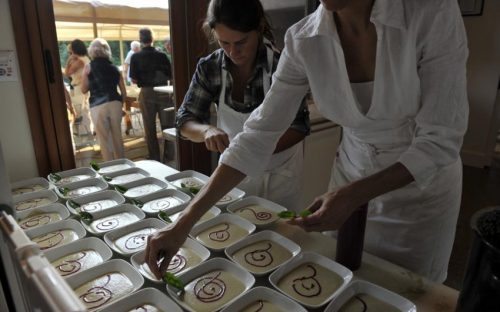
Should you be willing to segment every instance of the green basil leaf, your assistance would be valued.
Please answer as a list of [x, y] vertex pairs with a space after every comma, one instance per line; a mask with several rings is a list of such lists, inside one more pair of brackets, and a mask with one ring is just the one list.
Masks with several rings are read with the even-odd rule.
[[87, 224], [91, 223], [93, 221], [93, 217], [90, 213], [86, 212], [80, 212], [79, 215], [82, 221], [86, 223]]
[[68, 199], [68, 204], [71, 208], [76, 209], [81, 207], [81, 205], [70, 199], [69, 201]]
[[110, 182], [114, 179], [108, 176], [104, 175], [102, 176], [105, 181]]
[[49, 175], [49, 179], [54, 182], [57, 182], [61, 180], [62, 178], [59, 174], [55, 173], [50, 173]]
[[138, 208], [142, 208], [144, 205], [144, 203], [139, 200], [135, 199], [132, 199], [132, 203], [138, 207]]
[[304, 218], [312, 214], [312, 212], [308, 210], [304, 210], [300, 212], [299, 215], [300, 217]]
[[122, 194], [126, 193], [128, 190], [128, 189], [120, 185], [115, 185], [115, 190], [121, 193]]
[[59, 191], [63, 196], [67, 196], [70, 191], [67, 187], [61, 187], [57, 189], [59, 190]]
[[163, 281], [169, 285], [170, 285], [180, 290], [184, 290], [184, 285], [180, 279], [178, 278], [173, 274], [167, 271], [163, 277]]
[[167, 222], [168, 223], [173, 223], [173, 222], [170, 218], [168, 214], [164, 211], [160, 211], [159, 214], [160, 219], [161, 219]]
[[96, 163], [98, 162], [92, 161], [91, 160], [90, 165], [94, 170], [98, 171], [100, 170], [100, 166]]
[[278, 213], [278, 217], [286, 219], [291, 219], [296, 217], [296, 213], [293, 211], [282, 211]]

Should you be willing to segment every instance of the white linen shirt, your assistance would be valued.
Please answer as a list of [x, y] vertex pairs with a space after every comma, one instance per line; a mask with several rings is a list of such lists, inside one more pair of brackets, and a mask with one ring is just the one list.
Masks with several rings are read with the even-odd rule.
[[420, 189], [425, 189], [440, 169], [457, 161], [467, 125], [468, 107], [466, 92], [466, 61], [468, 53], [465, 30], [458, 5], [456, 0], [375, 0], [370, 19], [375, 26], [377, 35], [376, 63], [372, 103], [365, 116], [357, 106], [351, 89], [343, 52], [332, 13], [320, 5], [317, 10], [294, 25], [286, 32], [285, 47], [273, 78], [273, 84], [262, 105], [254, 111], [244, 126], [244, 131], [233, 140], [221, 157], [221, 162], [251, 176], [257, 176], [262, 172], [280, 137], [292, 121], [304, 95], [310, 88], [317, 107], [323, 116], [344, 127], [367, 133], [375, 133], [397, 128], [408, 122], [414, 122], [413, 138], [407, 149], [402, 152], [398, 160], [410, 171]]

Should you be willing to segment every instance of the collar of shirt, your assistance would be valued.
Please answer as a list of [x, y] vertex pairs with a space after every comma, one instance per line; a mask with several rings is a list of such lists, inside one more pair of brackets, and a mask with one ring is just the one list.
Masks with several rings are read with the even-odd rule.
[[[371, 12], [370, 21], [375, 22], [392, 27], [400, 29], [406, 29], [407, 25], [404, 11], [403, 0], [376, 0]], [[321, 3], [317, 10], [312, 15], [312, 16], [304, 26], [296, 33], [295, 37], [300, 38], [304, 38], [318, 36], [331, 36], [335, 37], [337, 32], [332, 12], [327, 10]]]

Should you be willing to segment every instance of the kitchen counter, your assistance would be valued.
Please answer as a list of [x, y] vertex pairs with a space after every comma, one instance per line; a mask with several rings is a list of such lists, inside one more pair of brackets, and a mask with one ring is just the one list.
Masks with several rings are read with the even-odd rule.
[[[417, 307], [417, 312], [454, 312], [458, 296], [458, 291], [442, 284], [434, 283], [410, 271], [368, 253], [364, 253], [361, 267], [354, 274], [354, 278], [366, 280], [397, 293], [413, 302]], [[336, 240], [332, 238], [316, 232], [308, 233], [297, 227], [289, 225], [284, 222], [279, 222], [271, 229], [285, 236], [300, 245], [303, 251], [309, 251], [316, 252], [335, 260]], [[144, 169], [152, 174], [152, 176], [163, 179], [167, 175], [178, 172], [178, 171], [155, 161], [147, 160], [136, 162], [137, 166]]]

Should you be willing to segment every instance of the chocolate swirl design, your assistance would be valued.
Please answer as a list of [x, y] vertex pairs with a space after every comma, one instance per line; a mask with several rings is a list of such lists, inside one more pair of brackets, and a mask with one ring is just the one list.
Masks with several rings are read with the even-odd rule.
[[12, 193], [18, 195], [32, 192], [36, 191], [36, 185], [31, 185], [33, 186], [28, 186], [17, 188], [12, 191]]
[[232, 197], [229, 195], [224, 195], [226, 196], [222, 197], [223, 198], [219, 200], [219, 204], [220, 203], [228, 202], [232, 200]]
[[87, 212], [100, 211], [104, 208], [103, 207], [101, 203], [102, 202], [94, 202], [85, 205], [81, 207], [81, 210]]
[[125, 248], [129, 250], [133, 250], [138, 249], [142, 247], [146, 244], [147, 238], [152, 232], [152, 230], [148, 229], [147, 233], [145, 232], [138, 234], [132, 236], [127, 239], [125, 243]]
[[158, 211], [166, 209], [170, 207], [171, 206], [171, 202], [167, 199], [169, 198], [166, 198], [158, 200], [151, 205], [151, 209], [153, 210], [157, 210]]
[[104, 220], [96, 224], [96, 228], [103, 231], [108, 231], [115, 228], [120, 224], [119, 219], [115, 218], [109, 218], [111, 219]]
[[66, 260], [62, 263], [60, 265], [56, 266], [56, 269], [60, 272], [62, 276], [66, 276], [77, 272], [80, 271], [82, 265], [80, 261], [78, 261], [82, 259], [87, 255], [86, 252], [81, 251], [80, 253], [79, 251], [80, 256], [76, 259], [70, 260]]
[[187, 261], [185, 257], [179, 254], [175, 254], [177, 255], [174, 255], [170, 262], [168, 266], [167, 271], [174, 274], [178, 273], [184, 269], [186, 267]]
[[304, 276], [299, 278], [294, 279], [292, 287], [296, 293], [304, 297], [313, 297], [317, 296], [322, 292], [322, 288], [319, 282], [315, 278], [317, 271], [312, 265], [309, 264], [306, 266], [312, 270], [312, 274], [308, 276]]
[[262, 300], [259, 300], [258, 303], [259, 307], [258, 305], [257, 310], [253, 311], [255, 312], [258, 312], [262, 310], [263, 310], [264, 306], [264, 304]]
[[228, 230], [230, 227], [231, 226], [227, 223], [226, 223], [221, 224], [225, 226], [225, 228], [224, 229], [212, 232], [210, 232], [208, 236], [211, 240], [219, 242], [223, 242], [229, 239], [230, 238], [230, 234]]
[[247, 210], [251, 211], [256, 219], [260, 221], [264, 221], [268, 220], [272, 218], [272, 214], [268, 212], [264, 211], [259, 211], [257, 212], [251, 208], [247, 207], [246, 207], [239, 210], [243, 212], [243, 211]]
[[[28, 209], [37, 207], [39, 205], [37, 204], [41, 202], [46, 198], [35, 198], [37, 199], [32, 199], [24, 201], [16, 205], [16, 210], [20, 211]], [[25, 207], [20, 207], [23, 206]]]
[[56, 231], [44, 235], [37, 240], [37, 242], [39, 245], [44, 242], [48, 242], [47, 246], [41, 247], [39, 248], [42, 250], [48, 249], [52, 247], [56, 246], [62, 242], [64, 238], [64, 236], [61, 231]]
[[226, 285], [224, 281], [218, 278], [222, 272], [218, 272], [213, 276], [205, 276], [200, 278], [196, 283], [194, 287], [195, 297], [200, 301], [205, 303], [214, 302], [220, 300], [224, 295], [226, 291]]
[[142, 312], [141, 311], [147, 312], [148, 311], [147, 307], [143, 306], [141, 306], [136, 308], [132, 311]]
[[253, 251], [251, 251], [245, 254], [245, 261], [249, 264], [253, 266], [260, 267], [264, 267], [268, 266], [273, 263], [274, 260], [272, 254], [268, 251], [271, 249], [272, 245], [269, 241], [268, 243], [268, 247], [263, 249], [257, 249]]
[[353, 298], [361, 303], [362, 307], [360, 312], [366, 312], [368, 311], [368, 307], [365, 301], [360, 297], [356, 295], [356, 296], [353, 297]]
[[88, 308], [92, 309], [100, 307], [105, 304], [111, 299], [113, 295], [112, 291], [104, 287], [111, 281], [111, 276], [108, 274], [106, 274], [107, 280], [102, 286], [95, 286], [89, 289], [86, 293], [82, 294], [79, 298], [85, 303]]
[[49, 215], [36, 215], [38, 216], [34, 216], [23, 222], [20, 226], [24, 229], [35, 227], [49, 223], [51, 220], [51, 216]]

